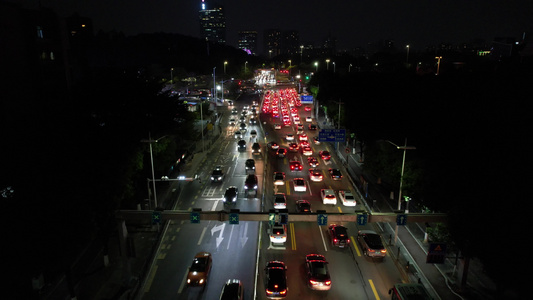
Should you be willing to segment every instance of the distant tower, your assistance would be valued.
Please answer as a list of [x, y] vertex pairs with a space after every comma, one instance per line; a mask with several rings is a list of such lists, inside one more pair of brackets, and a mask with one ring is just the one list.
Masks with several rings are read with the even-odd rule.
[[201, 9], [199, 12], [199, 19], [200, 25], [201, 37], [207, 41], [222, 44], [226, 44], [226, 23], [223, 6], [218, 4], [213, 5], [213, 7], [208, 9], [208, 7], [204, 0], [201, 0]]
[[270, 58], [274, 57], [281, 54], [281, 50], [282, 36], [281, 30], [277, 29], [269, 29], [264, 31], [264, 50], [266, 55]]
[[239, 34], [238, 45], [238, 49], [241, 49], [252, 55], [257, 55], [257, 31], [240, 31]]

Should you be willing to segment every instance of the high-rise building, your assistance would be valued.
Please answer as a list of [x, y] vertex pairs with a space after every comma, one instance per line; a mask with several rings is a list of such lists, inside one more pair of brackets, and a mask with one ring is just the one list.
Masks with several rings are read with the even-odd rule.
[[282, 52], [285, 54], [291, 55], [295, 55], [300, 53], [300, 46], [299, 31], [290, 30], [288, 31], [284, 31], [283, 33], [282, 48]]
[[264, 50], [266, 55], [270, 58], [277, 56], [281, 54], [282, 32], [278, 29], [268, 29], [264, 31]]
[[241, 31], [237, 34], [239, 35], [238, 42], [238, 49], [241, 49], [252, 55], [257, 55], [257, 31]]
[[221, 44], [226, 44], [226, 23], [223, 6], [218, 4], [211, 5], [213, 7], [208, 7], [207, 3], [203, 0], [202, 0], [201, 5], [201, 9], [199, 12], [199, 19], [200, 23], [201, 37], [207, 41], [213, 42]]

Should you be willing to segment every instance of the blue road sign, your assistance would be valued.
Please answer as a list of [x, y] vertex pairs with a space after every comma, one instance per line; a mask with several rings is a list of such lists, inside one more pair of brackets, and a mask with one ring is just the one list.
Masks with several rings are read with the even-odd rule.
[[229, 224], [239, 224], [239, 214], [237, 213], [230, 213], [229, 216]]
[[322, 226], [327, 225], [328, 215], [326, 214], [317, 214], [317, 222], [319, 226]]
[[359, 225], [363, 226], [367, 224], [368, 220], [368, 215], [366, 214], [358, 214], [357, 217], [357, 225]]
[[200, 223], [200, 213], [198, 212], [191, 212], [190, 215], [190, 219], [191, 223]]
[[397, 225], [404, 226], [402, 225], [406, 225], [407, 221], [407, 215], [405, 214], [401, 214], [397, 215], [396, 221]]
[[344, 142], [346, 138], [346, 130], [344, 129], [320, 129], [318, 139], [322, 142]]
[[313, 102], [313, 96], [311, 95], [302, 95], [301, 98], [301, 103], [304, 104], [312, 104]]
[[157, 224], [161, 223], [161, 218], [162, 220], [161, 213], [160, 211], [153, 211], [152, 214], [152, 224]]

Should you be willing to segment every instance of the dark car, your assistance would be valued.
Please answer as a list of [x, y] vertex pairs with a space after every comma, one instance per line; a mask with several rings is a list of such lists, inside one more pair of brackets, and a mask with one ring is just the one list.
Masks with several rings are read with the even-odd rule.
[[245, 191], [249, 193], [253, 191], [256, 196], [257, 194], [258, 184], [258, 180], [256, 175], [250, 174], [246, 177], [244, 187]]
[[273, 141], [271, 143], [270, 141], [267, 145], [270, 149], [275, 150], [277, 150], [279, 148], [279, 144]]
[[246, 172], [250, 172], [254, 173], [255, 171], [255, 163], [254, 159], [247, 159], [245, 162], [245, 166]]
[[200, 252], [195, 255], [192, 264], [189, 269], [187, 277], [187, 286], [201, 286], [205, 288], [206, 283], [207, 285], [207, 280], [212, 264], [212, 258], [211, 253], [207, 252]]
[[309, 130], [317, 130], [317, 125], [315, 124], [309, 124], [309, 127], [308, 125]]
[[266, 266], [265, 270], [266, 286], [266, 296], [271, 299], [282, 298], [286, 297], [288, 292], [287, 282], [286, 275], [286, 267], [284, 263], [280, 261], [269, 261]]
[[237, 150], [241, 152], [242, 151], [246, 151], [246, 141], [242, 139], [238, 141], [237, 146]]
[[211, 175], [211, 182], [222, 182], [224, 178], [224, 174], [221, 166], [216, 166], [213, 171]]
[[358, 233], [357, 239], [362, 249], [365, 256], [374, 257], [384, 259], [386, 255], [386, 250], [382, 243], [381, 236], [375, 232], [371, 230], [360, 230]]
[[296, 152], [299, 150], [299, 145], [297, 143], [293, 142], [291, 143], [289, 143], [289, 151]]
[[339, 169], [335, 169], [331, 168], [328, 170], [330, 174], [332, 179], [335, 180], [340, 180], [342, 179], [342, 175]]
[[327, 267], [328, 263], [323, 255], [317, 254], [307, 254], [306, 257], [306, 262], [305, 264], [307, 276], [307, 283], [309, 288], [315, 290], [327, 290], [331, 289], [331, 280], [329, 272]]
[[302, 164], [298, 161], [290, 161], [289, 166], [290, 164], [290, 171], [297, 172], [297, 171], [301, 171], [303, 168]]
[[276, 153], [278, 157], [280, 157], [284, 158], [286, 156], [287, 152], [288, 151], [284, 148], [278, 148], [277, 152]]
[[323, 150], [325, 151], [320, 151], [319, 154], [321, 158], [325, 161], [329, 161], [331, 159], [331, 155], [330, 155], [329, 151]]
[[227, 188], [224, 194], [223, 201], [225, 203], [236, 203], [238, 194], [238, 188], [234, 186], [231, 186]]
[[238, 279], [229, 279], [223, 286], [219, 300], [240, 300], [244, 299], [244, 288], [240, 280]]
[[306, 200], [297, 200], [296, 203], [296, 207], [298, 212], [311, 212], [311, 204]]
[[310, 167], [315, 168], [319, 165], [319, 162], [317, 158], [315, 157], [308, 157], [308, 162]]
[[331, 224], [328, 228], [329, 236], [330, 234], [331, 242], [332, 246], [335, 246], [340, 248], [344, 248], [348, 246], [350, 242], [350, 240], [347, 233], [347, 228], [343, 226], [335, 224]]
[[261, 153], [261, 147], [259, 143], [255, 142], [254, 142], [252, 146], [252, 154], [255, 155], [260, 155]]

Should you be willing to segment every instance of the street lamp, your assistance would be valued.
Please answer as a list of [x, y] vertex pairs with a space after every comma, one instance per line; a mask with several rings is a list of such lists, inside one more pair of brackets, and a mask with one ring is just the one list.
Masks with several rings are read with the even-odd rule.
[[141, 140], [141, 142], [144, 142], [149, 143], [149, 144], [151, 163], [152, 180], [153, 186], [154, 204], [154, 208], [157, 208], [157, 200], [156, 191], [155, 180], [154, 165], [153, 160], [152, 143], [157, 143], [157, 142], [165, 137], [166, 137], [166, 135], [154, 140], [151, 139], [151, 134], [149, 131], [149, 139], [147, 140]]
[[329, 65], [330, 59], [326, 59], [327, 66], [327, 70], [329, 70]]
[[224, 68], [224, 74], [226, 74], [226, 67], [228, 63], [227, 61], [224, 61], [224, 66], [223, 64]]
[[314, 64], [316, 68], [316, 72], [318, 72], [318, 62], [315, 62]]
[[408, 64], [409, 54], [410, 47], [411, 46], [407, 45], [406, 46], [407, 51], [406, 64]]
[[289, 81], [290, 79], [291, 69], [292, 65], [292, 61], [290, 60], [288, 60], [289, 64], [290, 64], [289, 69]]
[[407, 146], [407, 138], [405, 138], [405, 141], [404, 146], [399, 146], [390, 141], [386, 140], [398, 149], [400, 150], [404, 150], [402, 162], [401, 174], [400, 181], [400, 186], [398, 198], [398, 210], [401, 210], [401, 206], [402, 188], [403, 182], [404, 170], [405, 164], [406, 150], [414, 150], [417, 148], [413, 146]]
[[245, 76], [247, 72], [247, 63], [249, 62], [245, 61]]
[[172, 85], [173, 81], [173, 68], [170, 69], [171, 73], [170, 71], [171, 75], [170, 82]]
[[300, 45], [300, 50], [301, 48], [300, 54], [301, 58], [300, 63], [301, 64], [303, 60], [303, 52], [304, 46], [302, 45]]
[[442, 57], [443, 56], [438, 56], [434, 58], [438, 60], [437, 65], [437, 71], [436, 75], [439, 75], [440, 69], [440, 64]]
[[333, 68], [335, 74], [336, 70], [335, 72], [336, 69], [336, 65], [335, 62], [332, 63], [333, 65], [334, 70]]
[[352, 64], [350, 62], [349, 67], [349, 72], [351, 72], [351, 70]]

